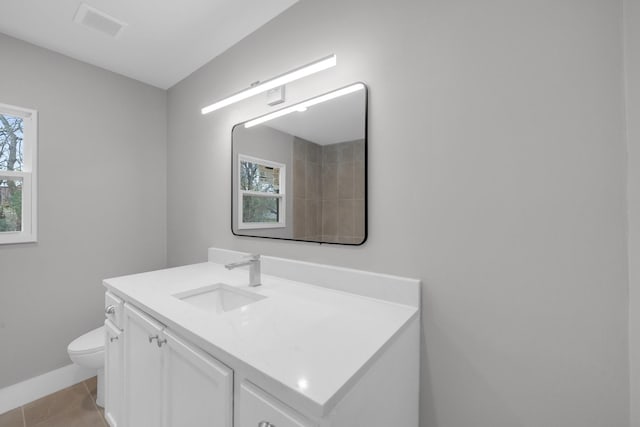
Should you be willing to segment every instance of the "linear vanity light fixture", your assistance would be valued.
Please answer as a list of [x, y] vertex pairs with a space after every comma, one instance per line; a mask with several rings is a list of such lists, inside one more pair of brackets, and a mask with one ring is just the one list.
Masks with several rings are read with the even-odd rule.
[[295, 112], [302, 112], [307, 110], [307, 108], [338, 97], [361, 90], [365, 88], [364, 84], [360, 83], [357, 83], [307, 100], [302, 102], [262, 116], [252, 120], [248, 121], [244, 124], [245, 128], [249, 128], [276, 118]]
[[250, 97], [267, 91], [293, 81], [332, 67], [336, 65], [336, 55], [334, 54], [328, 56], [263, 82], [216, 102], [206, 107], [202, 108], [201, 113], [204, 115], [219, 109]]

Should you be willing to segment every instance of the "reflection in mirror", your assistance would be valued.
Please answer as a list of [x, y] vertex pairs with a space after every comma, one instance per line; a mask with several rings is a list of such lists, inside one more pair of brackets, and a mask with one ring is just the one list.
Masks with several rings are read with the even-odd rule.
[[238, 160], [240, 175], [240, 183], [239, 198], [243, 201], [239, 206], [240, 211], [238, 228], [266, 228], [285, 227], [285, 218], [284, 214], [286, 203], [284, 188], [280, 186], [280, 181], [284, 182], [286, 165], [261, 159], [254, 158], [240, 154]]
[[366, 153], [367, 91], [365, 85], [358, 83], [234, 126], [232, 135], [232, 232], [237, 235], [356, 245], [364, 243], [366, 239]]

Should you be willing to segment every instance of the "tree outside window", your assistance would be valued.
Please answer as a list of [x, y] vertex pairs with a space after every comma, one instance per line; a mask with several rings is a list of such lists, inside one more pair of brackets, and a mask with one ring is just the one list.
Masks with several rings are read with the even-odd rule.
[[[18, 117], [7, 114], [0, 114], [0, 171], [7, 171], [11, 172], [23, 170], [23, 131], [24, 121], [22, 117]], [[3, 177], [0, 181], [0, 232], [22, 231], [22, 198], [23, 180], [18, 177], [13, 178]]]
[[239, 228], [274, 228], [285, 227], [285, 220], [284, 216], [285, 208], [284, 180], [285, 174], [285, 165], [280, 163], [239, 154], [239, 179], [240, 183], [239, 190]]
[[24, 243], [37, 241], [37, 111], [5, 104], [0, 104], [0, 244]]

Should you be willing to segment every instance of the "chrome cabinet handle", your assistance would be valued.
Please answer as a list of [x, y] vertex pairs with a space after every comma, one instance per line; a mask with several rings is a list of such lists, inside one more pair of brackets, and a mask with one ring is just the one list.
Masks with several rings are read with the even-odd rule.
[[258, 427], [276, 427], [275, 425], [270, 423], [271, 422], [265, 421], [261, 421], [258, 425]]
[[156, 339], [156, 343], [159, 348], [162, 347], [163, 344], [167, 343], [167, 340], [165, 339], [160, 339], [159, 335], [154, 335], [156, 336], [149, 336], [149, 343], [152, 343], [154, 339], [155, 341]]
[[117, 336], [113, 336], [115, 337], [110, 337], [110, 342], [113, 342], [118, 340], [120, 338]]
[[116, 310], [115, 306], [111, 305], [110, 305], [105, 308], [105, 313], [108, 314], [113, 314], [117, 311]]

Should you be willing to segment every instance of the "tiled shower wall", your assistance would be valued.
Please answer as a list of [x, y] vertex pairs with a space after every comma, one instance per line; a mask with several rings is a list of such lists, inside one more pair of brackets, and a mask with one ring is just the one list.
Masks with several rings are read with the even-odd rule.
[[294, 217], [294, 238], [306, 240], [320, 240], [322, 233], [322, 227], [321, 208], [322, 204], [321, 183], [321, 146], [317, 144], [295, 137], [293, 145], [293, 157], [294, 161], [293, 174], [293, 189], [294, 203], [293, 207]]
[[323, 146], [297, 138], [294, 142], [294, 170], [293, 174], [294, 192], [294, 238], [337, 243], [358, 243], [363, 240], [365, 228], [364, 220], [365, 210], [365, 160], [364, 139]]

